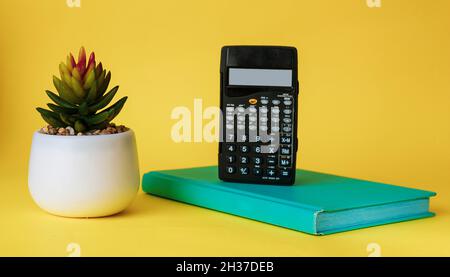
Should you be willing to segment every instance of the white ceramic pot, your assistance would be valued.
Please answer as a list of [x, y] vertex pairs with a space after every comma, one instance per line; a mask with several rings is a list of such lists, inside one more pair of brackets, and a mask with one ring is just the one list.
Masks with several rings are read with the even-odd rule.
[[121, 212], [129, 206], [135, 197], [139, 188], [140, 180], [137, 151], [134, 132], [130, 130], [123, 133], [107, 135], [85, 136], [59, 136], [42, 134], [38, 132], [34, 133], [30, 157], [28, 182], [30, 193], [36, 204], [44, 210], [52, 214], [68, 217], [101, 217], [115, 214]]

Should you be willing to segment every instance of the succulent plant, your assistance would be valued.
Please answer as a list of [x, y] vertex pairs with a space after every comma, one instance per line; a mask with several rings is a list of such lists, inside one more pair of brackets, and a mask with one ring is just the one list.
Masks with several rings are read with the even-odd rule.
[[91, 53], [89, 59], [87, 59], [85, 48], [81, 46], [77, 63], [72, 54], [68, 55], [66, 63], [62, 62], [59, 64], [60, 78], [53, 76], [53, 83], [58, 94], [48, 90], [46, 92], [49, 97], [54, 103], [46, 104], [50, 110], [41, 108], [37, 108], [37, 110], [45, 121], [53, 127], [65, 127], [69, 126], [73, 127], [76, 132], [84, 132], [90, 130], [106, 128], [113, 119], [119, 114], [128, 97], [123, 97], [114, 104], [109, 107], [107, 107], [114, 97], [120, 87], [116, 86], [106, 93], [111, 79], [111, 73], [104, 70], [101, 61], [97, 66], [94, 52]]

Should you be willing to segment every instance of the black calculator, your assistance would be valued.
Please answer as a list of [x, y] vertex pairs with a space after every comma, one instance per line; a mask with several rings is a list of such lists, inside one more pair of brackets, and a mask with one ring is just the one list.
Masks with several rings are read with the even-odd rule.
[[292, 185], [295, 181], [296, 157], [298, 141], [297, 136], [297, 118], [299, 85], [297, 75], [297, 51], [295, 47], [275, 46], [224, 46], [221, 52], [220, 79], [221, 83], [220, 94], [220, 106], [222, 114], [219, 148], [219, 177], [222, 181], [282, 185]]

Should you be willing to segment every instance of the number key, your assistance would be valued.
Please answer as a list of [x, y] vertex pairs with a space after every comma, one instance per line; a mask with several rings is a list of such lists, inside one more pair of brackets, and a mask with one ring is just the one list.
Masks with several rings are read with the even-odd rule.
[[255, 157], [254, 156], [253, 161], [255, 165], [259, 165], [262, 164], [263, 160], [261, 157]]
[[236, 169], [235, 168], [234, 166], [230, 166], [226, 167], [226, 172], [229, 174], [234, 174]]
[[230, 152], [235, 152], [236, 148], [236, 146], [232, 144], [228, 144], [226, 147], [227, 151]]
[[241, 156], [240, 159], [240, 163], [243, 164], [248, 164], [249, 160], [249, 158], [245, 156]]
[[255, 146], [254, 150], [256, 154], [257, 152], [258, 154], [261, 153], [261, 146]]
[[230, 163], [234, 163], [236, 159], [234, 155], [227, 155], [226, 158], [227, 162]]
[[242, 153], [246, 153], [250, 152], [250, 150], [249, 146], [245, 145], [241, 145], [243, 146], [240, 146], [240, 152]]

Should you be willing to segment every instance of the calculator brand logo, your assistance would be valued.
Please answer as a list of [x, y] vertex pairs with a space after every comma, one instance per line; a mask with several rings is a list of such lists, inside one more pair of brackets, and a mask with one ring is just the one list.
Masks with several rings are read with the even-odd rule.
[[[211, 106], [203, 110], [203, 103], [202, 99], [194, 99], [194, 108], [192, 112], [188, 107], [182, 106], [176, 107], [172, 110], [171, 119], [178, 121], [172, 126], [171, 135], [172, 140], [177, 143], [186, 142], [221, 142], [225, 140], [227, 142], [262, 142], [261, 153], [276, 153], [279, 145], [279, 133], [280, 129], [279, 122], [279, 108], [271, 108], [270, 111], [266, 108], [262, 108], [258, 109], [254, 107], [245, 108], [241, 107], [227, 107], [224, 115], [219, 107]], [[269, 112], [271, 115], [271, 122], [269, 123], [268, 116]], [[223, 120], [224, 124], [221, 126], [220, 121]], [[270, 123], [270, 130], [268, 125]]]
[[66, 5], [70, 8], [80, 8], [81, 6], [81, 0], [66, 0]]
[[366, 3], [369, 8], [381, 8], [382, 2], [381, 4], [381, 0], [366, 0]]

